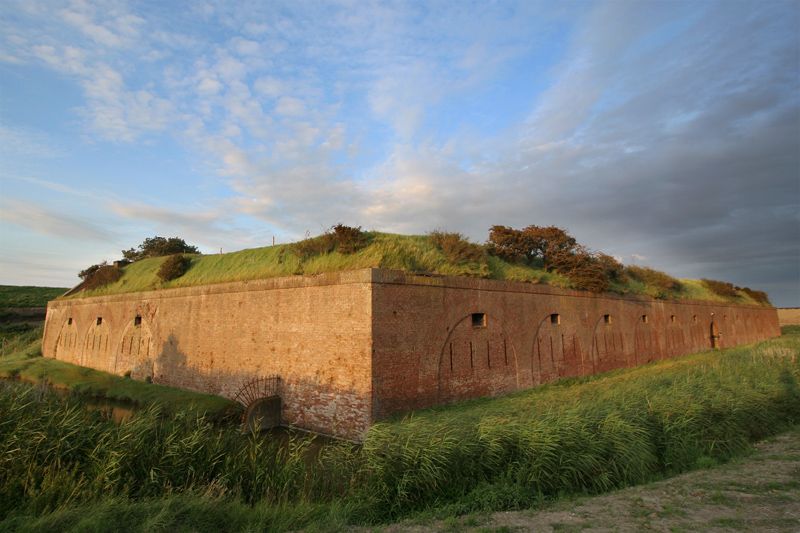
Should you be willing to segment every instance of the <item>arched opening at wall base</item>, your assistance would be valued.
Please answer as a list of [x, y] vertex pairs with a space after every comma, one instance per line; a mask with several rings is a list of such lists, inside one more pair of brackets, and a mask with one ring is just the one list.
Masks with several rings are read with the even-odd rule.
[[721, 348], [721, 335], [717, 326], [713, 320], [710, 325], [710, 341], [711, 349], [717, 349]]
[[243, 418], [243, 430], [249, 432], [254, 431], [258, 432], [274, 428], [281, 425], [281, 409], [282, 405], [281, 398], [277, 395], [256, 400], [249, 405], [246, 409]]

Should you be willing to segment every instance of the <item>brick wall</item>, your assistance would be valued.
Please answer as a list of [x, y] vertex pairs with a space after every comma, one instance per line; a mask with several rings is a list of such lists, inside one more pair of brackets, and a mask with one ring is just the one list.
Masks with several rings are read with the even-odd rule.
[[461, 278], [411, 276], [397, 271], [370, 269], [308, 277], [293, 277], [49, 302], [43, 345], [43, 355], [122, 375], [129, 372], [133, 378], [232, 397], [242, 385], [256, 377], [281, 376], [282, 423], [358, 440], [372, 421], [398, 412], [480, 396], [493, 396], [567, 377], [596, 373], [711, 348], [713, 326], [716, 345], [726, 347], [779, 336], [776, 309], [700, 302], [672, 302], [596, 295], [532, 284]]
[[154, 382], [231, 397], [243, 384], [259, 376], [280, 375], [283, 423], [355, 439], [369, 426], [371, 406], [371, 307], [369, 270], [311, 277], [297, 277], [49, 302], [43, 346], [43, 355], [122, 375], [128, 372], [136, 379], [151, 378]]
[[679, 302], [597, 295], [530, 284], [477, 279], [411, 276], [400, 272], [376, 271], [373, 278], [373, 415], [376, 420], [397, 412], [481, 396], [491, 396], [567, 377], [602, 372], [711, 348], [712, 322], [718, 347], [729, 347], [780, 335], [775, 309], [704, 302]]

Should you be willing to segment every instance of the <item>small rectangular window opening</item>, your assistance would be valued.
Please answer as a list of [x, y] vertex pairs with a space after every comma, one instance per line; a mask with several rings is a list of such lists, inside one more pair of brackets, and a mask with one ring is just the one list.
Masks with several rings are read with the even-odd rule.
[[692, 319], [694, 323], [695, 322], [696, 324], [697, 320], [697, 315], [693, 315]]
[[102, 317], [97, 317], [96, 321], [96, 325], [101, 325], [102, 323]]
[[72, 325], [73, 320], [70, 316], [67, 321], [68, 326], [69, 325]]
[[676, 321], [676, 317], [675, 315], [671, 315], [670, 318], [671, 323], [675, 323]]
[[609, 314], [605, 314], [603, 318], [604, 318], [604, 323], [607, 324], [612, 324], [612, 316]]
[[642, 322], [646, 324], [647, 322], [648, 324], [648, 315], [644, 314], [641, 318]]
[[554, 313], [550, 315], [550, 320], [551, 324], [556, 325], [560, 324], [560, 314]]
[[472, 319], [472, 326], [476, 328], [481, 328], [486, 327], [487, 323], [486, 314], [484, 313], [474, 313], [471, 315]]
[[142, 317], [137, 315], [134, 320], [134, 325], [136, 326], [140, 326], [142, 321]]

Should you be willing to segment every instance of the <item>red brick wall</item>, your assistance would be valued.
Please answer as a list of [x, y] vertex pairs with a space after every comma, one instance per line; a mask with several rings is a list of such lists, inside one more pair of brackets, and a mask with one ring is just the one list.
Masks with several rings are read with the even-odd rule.
[[[118, 374], [129, 372], [137, 379], [152, 377], [154, 382], [232, 397], [244, 383], [258, 376], [280, 375], [283, 423], [357, 439], [369, 425], [371, 408], [371, 294], [369, 270], [304, 278], [298, 277], [49, 302], [43, 349], [43, 355]], [[141, 316], [141, 324], [135, 324], [136, 316]]]
[[[592, 374], [710, 348], [712, 320], [721, 334], [721, 346], [733, 346], [779, 335], [775, 309], [697, 302], [670, 302], [596, 295], [531, 284], [462, 278], [420, 277], [387, 270], [370, 269], [310, 277], [294, 277], [50, 302], [42, 351], [47, 356], [135, 378], [231, 397], [246, 382], [260, 376], [281, 376], [282, 421], [293, 426], [358, 439], [373, 420], [398, 412], [480, 396], [494, 396], [565, 377]], [[479, 318], [474, 313], [485, 313], [485, 325]]]
[[[679, 302], [597, 295], [531, 284], [462, 278], [421, 277], [388, 271], [375, 271], [373, 293], [373, 415], [376, 420], [397, 412], [474, 397], [496, 395], [566, 377], [602, 372], [711, 348], [711, 322], [718, 328], [722, 348], [779, 336], [776, 309], [701, 302]], [[472, 327], [472, 313], [486, 314], [486, 327]]]

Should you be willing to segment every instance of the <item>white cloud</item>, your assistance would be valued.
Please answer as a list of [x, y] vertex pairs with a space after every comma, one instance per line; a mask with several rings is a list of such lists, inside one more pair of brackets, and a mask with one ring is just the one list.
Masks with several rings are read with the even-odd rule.
[[107, 241], [114, 237], [114, 233], [91, 219], [42, 208], [27, 202], [17, 201], [4, 201], [0, 210], [0, 220], [20, 226], [40, 233], [73, 240]]
[[135, 44], [137, 39], [140, 35], [140, 29], [144, 23], [144, 19], [129, 13], [119, 5], [107, 5], [103, 6], [100, 13], [106, 20], [97, 20], [98, 12], [93, 6], [86, 2], [74, 1], [70, 8], [61, 10], [59, 14], [63, 20], [79, 30], [97, 44], [105, 46], [118, 48]]
[[261, 53], [261, 45], [256, 41], [245, 39], [238, 36], [231, 41], [232, 48], [241, 56], [255, 56]]
[[261, 94], [272, 98], [276, 98], [287, 91], [284, 81], [268, 76], [266, 77], [262, 77], [256, 80], [254, 84], [254, 89]]
[[[564, 225], [588, 245], [625, 257], [646, 256], [669, 267], [694, 254], [721, 264], [707, 248], [719, 248], [729, 260], [731, 252], [723, 243], [746, 235], [749, 246], [765, 254], [788, 234], [775, 221], [786, 221], [785, 208], [796, 204], [798, 85], [796, 73], [797, 38], [789, 36], [797, 11], [782, 4], [751, 6], [712, 4], [700, 6], [613, 2], [549, 9], [533, 2], [507, 3], [500, 10], [494, 4], [360, 4], [357, 10], [331, 4], [293, 3], [283, 7], [197, 4], [168, 21], [116, 5], [70, 4], [62, 21], [48, 19], [45, 12], [23, 12], [37, 21], [27, 33], [0, 21], [2, 53], [13, 61], [34, 61], [77, 82], [85, 95], [80, 115], [96, 138], [131, 143], [148, 142], [165, 131], [190, 150], [200, 173], [218, 177], [226, 199], [217, 201], [240, 217], [255, 217], [299, 236], [341, 220], [396, 231], [420, 231], [446, 226], [482, 240], [490, 223]], [[758, 237], [732, 212], [752, 203], [762, 228], [775, 229], [776, 238]], [[167, 224], [167, 211], [117, 210], [120, 217]], [[220, 213], [216, 206], [176, 220], [227, 235], [202, 213]], [[502, 121], [475, 119], [497, 111]], [[485, 92], [498, 100], [485, 106]], [[563, 49], [564, 31], [572, 32]]]
[[305, 114], [305, 106], [302, 100], [288, 96], [279, 98], [275, 106], [275, 112], [280, 115], [297, 116]]
[[0, 124], [0, 154], [9, 159], [16, 156], [39, 158], [54, 158], [66, 155], [64, 149], [59, 147], [57, 142], [51, 139], [47, 134], [27, 128], [12, 127], [6, 126]]
[[197, 90], [201, 95], [206, 96], [210, 96], [218, 94], [222, 88], [222, 84], [217, 80], [211, 77], [203, 77], [198, 84]]

